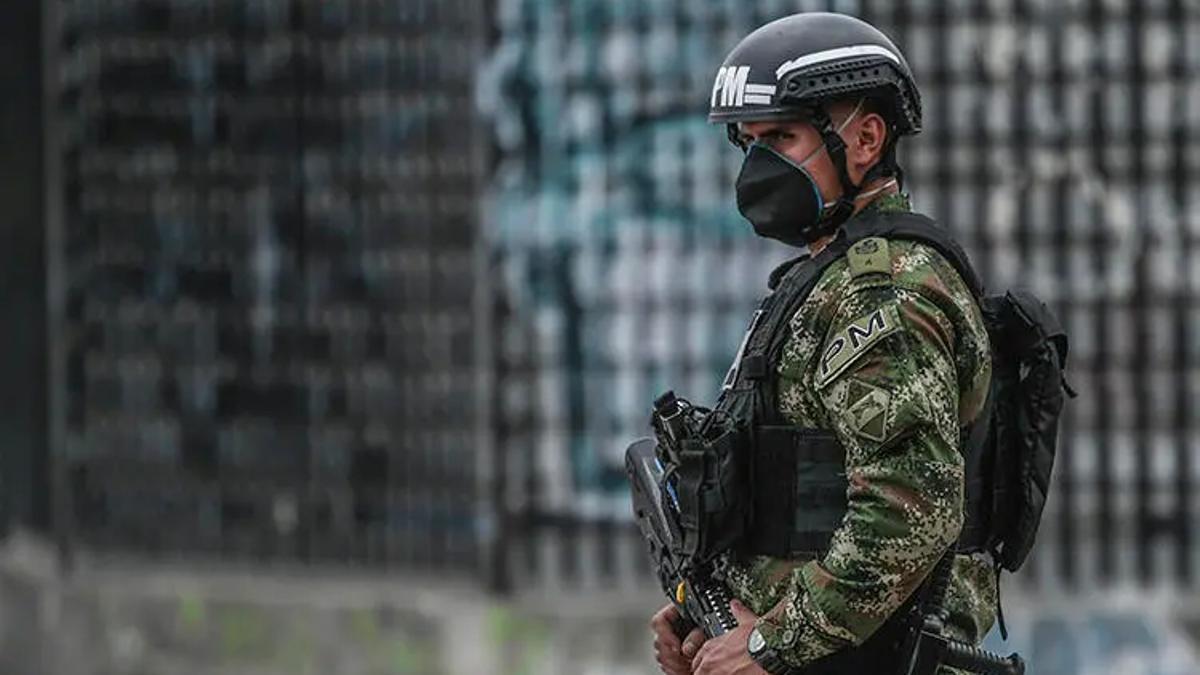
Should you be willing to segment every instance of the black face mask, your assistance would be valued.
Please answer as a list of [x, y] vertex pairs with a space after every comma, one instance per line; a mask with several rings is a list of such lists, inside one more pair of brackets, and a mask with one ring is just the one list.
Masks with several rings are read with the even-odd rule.
[[[737, 204], [740, 212], [753, 226], [756, 234], [795, 246], [805, 246], [813, 239], [824, 213], [824, 201], [815, 181], [802, 164], [798, 165], [769, 147], [755, 142], [749, 148], [736, 183]], [[818, 148], [805, 161], [812, 158], [822, 148]]]

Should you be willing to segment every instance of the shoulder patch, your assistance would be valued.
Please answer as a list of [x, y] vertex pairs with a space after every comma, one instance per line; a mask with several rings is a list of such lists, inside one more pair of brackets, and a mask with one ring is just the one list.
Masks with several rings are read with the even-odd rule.
[[890, 253], [887, 240], [881, 237], [869, 237], [858, 242], [848, 250], [847, 257], [850, 271], [852, 278], [870, 274], [891, 274], [892, 270]]
[[852, 402], [846, 407], [843, 413], [849, 426], [860, 435], [875, 442], [883, 442], [888, 437], [890, 415], [891, 393], [883, 388], [855, 379], [851, 379], [847, 399]]
[[833, 334], [819, 359], [816, 386], [821, 389], [830, 382], [856, 359], [885, 337], [900, 329], [900, 320], [896, 306], [892, 304], [887, 304], [852, 322], [845, 328]]

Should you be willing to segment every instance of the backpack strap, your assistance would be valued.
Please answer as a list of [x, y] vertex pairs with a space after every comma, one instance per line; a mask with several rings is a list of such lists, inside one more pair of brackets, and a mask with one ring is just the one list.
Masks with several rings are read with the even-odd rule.
[[877, 213], [871, 214], [861, 222], [852, 221], [844, 231], [848, 245], [871, 238], [881, 238], [887, 240], [910, 240], [931, 246], [950, 262], [977, 300], [983, 297], [985, 288], [981, 280], [975, 271], [965, 251], [943, 226], [923, 214], [907, 212]]

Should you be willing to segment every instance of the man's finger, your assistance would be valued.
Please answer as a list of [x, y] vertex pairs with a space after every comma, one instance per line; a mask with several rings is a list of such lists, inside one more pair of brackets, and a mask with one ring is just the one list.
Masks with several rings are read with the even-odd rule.
[[681, 648], [681, 643], [678, 636], [675, 633], [667, 618], [660, 613], [656, 615], [652, 618], [650, 626], [658, 641], [676, 651]]
[[689, 665], [685, 663], [681, 664], [672, 662], [667, 662], [661, 667], [670, 675], [691, 675], [692, 672]]
[[684, 659], [680, 656], [681, 652], [678, 643], [674, 644], [669, 644], [657, 639], [654, 643], [654, 647], [657, 654], [661, 654], [665, 658], [681, 661], [686, 663], [688, 659]]
[[698, 628], [693, 628], [684, 641], [681, 650], [684, 656], [689, 657], [693, 657], [705, 641], [704, 633]]
[[692, 659], [691, 666], [691, 670], [694, 672], [699, 672], [700, 667], [704, 659], [711, 650], [712, 641], [706, 641], [700, 648]]
[[658, 659], [658, 663], [661, 670], [671, 675], [690, 675], [691, 670], [689, 664], [685, 661], [681, 662], [664, 656]]
[[661, 670], [668, 675], [687, 675], [691, 672], [689, 666], [685, 663], [682, 664], [678, 662], [662, 656], [660, 656], [656, 659]]
[[668, 604], [658, 611], [652, 616], [652, 622], [657, 621], [662, 621], [668, 623], [668, 624], [678, 619], [679, 615], [677, 608], [674, 605]]
[[748, 608], [738, 600], [734, 599], [731, 603], [731, 610], [740, 625], [744, 624], [748, 622], [753, 623], [758, 617]]
[[678, 620], [679, 616], [678, 612], [673, 605], [668, 606], [651, 616], [650, 625], [655, 632], [668, 632], [673, 633], [673, 623]]
[[652, 616], [649, 622], [649, 627], [656, 633], [661, 633], [664, 626], [667, 622], [661, 615], [656, 613], [656, 614]]
[[664, 648], [669, 649], [673, 652], [678, 652], [682, 646], [679, 639], [669, 627], [665, 629], [655, 629], [656, 642], [660, 643]]
[[663, 645], [661, 641], [655, 640], [655, 653], [656, 659], [661, 667], [680, 673], [687, 674], [690, 670], [689, 661], [681, 656], [677, 647], [667, 647]]

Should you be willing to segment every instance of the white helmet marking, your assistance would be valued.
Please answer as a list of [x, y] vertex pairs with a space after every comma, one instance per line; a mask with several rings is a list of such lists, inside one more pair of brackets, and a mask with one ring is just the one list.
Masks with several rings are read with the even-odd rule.
[[727, 66], [719, 69], [713, 86], [710, 103], [710, 107], [715, 107], [719, 104], [723, 107], [740, 107], [746, 104], [769, 105], [776, 90], [776, 86], [772, 84], [757, 84], [747, 83], [750, 72], [750, 66]]
[[793, 71], [811, 65], [839, 59], [859, 56], [876, 55], [884, 56], [900, 65], [900, 58], [887, 48], [877, 45], [856, 45], [827, 50], [805, 55], [792, 60], [786, 61], [777, 68], [776, 73], [778, 79]]

